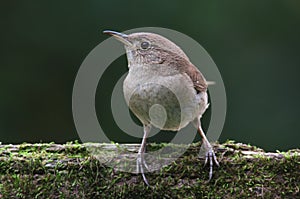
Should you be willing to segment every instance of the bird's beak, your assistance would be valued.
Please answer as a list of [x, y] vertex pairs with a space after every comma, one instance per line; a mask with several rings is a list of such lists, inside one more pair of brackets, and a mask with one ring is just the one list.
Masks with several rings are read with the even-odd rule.
[[121, 42], [125, 45], [130, 47], [131, 45], [132, 47], [132, 43], [128, 40], [128, 35], [127, 35], [123, 33], [118, 32], [109, 30], [102, 31], [104, 32], [102, 33], [107, 34], [112, 36]]

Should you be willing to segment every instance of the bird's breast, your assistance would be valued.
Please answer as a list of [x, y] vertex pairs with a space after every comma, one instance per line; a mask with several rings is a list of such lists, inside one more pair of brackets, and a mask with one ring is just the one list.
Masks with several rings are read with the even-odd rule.
[[178, 130], [186, 126], [190, 122], [194, 120], [200, 113], [201, 107], [201, 98], [197, 95], [192, 82], [187, 75], [179, 73], [180, 72], [169, 70], [152, 70], [147, 67], [140, 67], [135, 68], [131, 67], [127, 76], [123, 84], [123, 90], [126, 102], [134, 114], [145, 124], [151, 124], [161, 129], [168, 130]]

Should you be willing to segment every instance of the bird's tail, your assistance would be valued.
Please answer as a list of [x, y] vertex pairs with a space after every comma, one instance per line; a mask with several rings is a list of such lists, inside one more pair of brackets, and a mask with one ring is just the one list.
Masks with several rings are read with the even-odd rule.
[[215, 85], [217, 83], [214, 81], [206, 81], [207, 85], [211, 86], [209, 85]]

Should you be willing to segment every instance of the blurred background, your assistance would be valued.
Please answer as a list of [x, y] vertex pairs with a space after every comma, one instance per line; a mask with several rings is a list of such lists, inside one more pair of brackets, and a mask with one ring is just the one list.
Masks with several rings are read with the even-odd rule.
[[[299, 104], [300, 98], [300, 2], [295, 0], [275, 1], [220, 1], [216, 2], [160, 1], [77, 1], [66, 0], [62, 1], [5, 1], [0, 8], [0, 68], [0, 143], [45, 142], [53, 141], [61, 143], [78, 139], [72, 115], [72, 90], [76, 74], [82, 62], [92, 49], [108, 37], [100, 32], [105, 29], [123, 31], [134, 28], [150, 26], [169, 28], [184, 33], [199, 42], [209, 53], [217, 65], [222, 75], [227, 93], [228, 111], [225, 125], [219, 141], [222, 142], [230, 139], [259, 146], [267, 150], [284, 150], [300, 147], [300, 108]], [[126, 58], [122, 56], [112, 64], [119, 66], [109, 68], [99, 83], [96, 98], [97, 114], [105, 116], [105, 120], [99, 122], [104, 125], [105, 132], [111, 132], [111, 139], [117, 142], [140, 142], [140, 139], [129, 137], [117, 128], [111, 115], [110, 106], [110, 97], [114, 82], [127, 71]], [[155, 142], [166, 141], [171, 135], [167, 133], [150, 139]], [[208, 125], [209, 111], [204, 117], [204, 127]], [[196, 136], [195, 141], [200, 139]]]

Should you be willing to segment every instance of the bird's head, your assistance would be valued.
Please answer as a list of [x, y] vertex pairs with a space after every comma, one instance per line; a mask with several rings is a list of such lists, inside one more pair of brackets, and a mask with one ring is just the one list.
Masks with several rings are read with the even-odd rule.
[[157, 34], [144, 32], [134, 33], [130, 34], [126, 34], [114, 31], [107, 30], [102, 33], [108, 34], [112, 36], [124, 44], [126, 51], [128, 62], [129, 67], [133, 66], [148, 65], [155, 65], [159, 64], [170, 65], [173, 63], [180, 61], [190, 61], [186, 55], [176, 44], [164, 37]]

